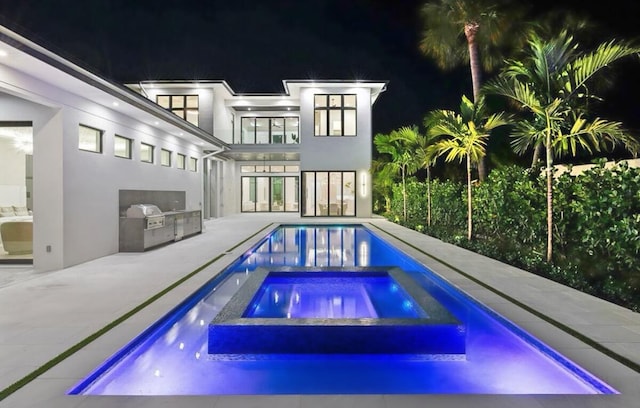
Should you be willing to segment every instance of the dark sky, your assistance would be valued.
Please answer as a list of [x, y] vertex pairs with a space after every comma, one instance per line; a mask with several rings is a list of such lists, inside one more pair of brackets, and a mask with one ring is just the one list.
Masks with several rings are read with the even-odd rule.
[[[385, 132], [404, 125], [421, 124], [423, 115], [431, 109], [457, 108], [461, 94], [471, 92], [468, 68], [464, 66], [453, 72], [440, 72], [430, 60], [419, 54], [417, 46], [421, 27], [418, 10], [423, 1], [411, 0], [226, 0], [190, 1], [168, 0], [0, 0], [0, 23], [107, 78], [119, 83], [150, 79], [225, 79], [236, 92], [282, 92], [282, 79], [350, 79], [389, 80], [388, 90], [374, 106], [374, 133]], [[640, 6], [631, 1], [609, 1], [594, 14], [607, 33], [628, 38], [640, 32], [636, 22], [625, 24], [621, 16], [640, 17]], [[612, 93], [607, 112], [640, 126], [640, 108], [625, 100], [636, 100], [640, 87], [637, 75], [623, 72], [615, 83], [619, 85]], [[566, 7], [585, 11], [583, 2], [564, 0]], [[548, 9], [545, 3], [556, 6], [562, 3], [545, 0], [534, 3], [541, 9]], [[635, 61], [631, 69], [640, 72], [640, 61]]]

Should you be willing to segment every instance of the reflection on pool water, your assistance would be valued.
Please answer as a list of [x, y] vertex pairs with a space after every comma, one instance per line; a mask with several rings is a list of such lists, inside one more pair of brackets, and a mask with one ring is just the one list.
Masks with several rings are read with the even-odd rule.
[[[245, 316], [259, 318], [305, 318], [322, 319], [369, 318], [407, 318], [426, 317], [426, 314], [393, 279], [388, 276], [338, 277], [334, 274], [306, 279], [302, 276], [289, 277], [280, 275], [267, 277], [261, 288], [257, 299], [251, 305]], [[307, 275], [314, 274], [302, 272]]]
[[[454, 288], [445, 281], [362, 226], [283, 226], [276, 229], [238, 260], [97, 368], [70, 390], [69, 394], [98, 395], [204, 395], [227, 394], [418, 394], [425, 393], [469, 394], [589, 394], [618, 393], [612, 388], [513, 324]], [[410, 276], [413, 283], [451, 313], [465, 327], [465, 358], [452, 358], [444, 354], [281, 354], [244, 354], [220, 356], [208, 353], [208, 326], [257, 268], [276, 269], [283, 266], [305, 268], [329, 268], [335, 271], [364, 267], [396, 267]], [[368, 305], [348, 307], [326, 306], [323, 313], [347, 314], [372, 313]], [[329, 289], [320, 296], [333, 305], [332, 295]], [[295, 291], [289, 290], [290, 296], [295, 296]]]

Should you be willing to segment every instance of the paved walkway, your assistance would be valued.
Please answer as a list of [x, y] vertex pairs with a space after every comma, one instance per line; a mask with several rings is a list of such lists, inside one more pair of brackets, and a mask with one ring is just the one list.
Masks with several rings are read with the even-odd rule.
[[153, 407], [206, 407], [210, 408], [245, 407], [311, 408], [322, 407], [463, 407], [597, 407], [628, 408], [637, 406], [640, 399], [640, 374], [599, 351], [602, 347], [640, 366], [640, 314], [628, 310], [501, 263], [404, 228], [380, 218], [350, 221], [367, 223], [392, 243], [483, 303], [500, 313], [620, 391], [620, 395], [585, 396], [557, 395], [330, 395], [150, 397], [66, 396], [65, 392], [100, 363], [209, 279], [211, 274], [223, 269], [265, 234], [264, 228], [279, 222], [311, 222], [295, 215], [251, 214], [206, 221], [204, 233], [167, 246], [143, 253], [119, 253], [59, 271], [37, 272], [27, 267], [9, 267], [0, 265], [0, 389], [4, 389], [66, 350], [132, 310], [201, 266], [210, 263], [201, 273], [196, 274], [0, 402], [0, 408], [45, 407], [52, 408]]

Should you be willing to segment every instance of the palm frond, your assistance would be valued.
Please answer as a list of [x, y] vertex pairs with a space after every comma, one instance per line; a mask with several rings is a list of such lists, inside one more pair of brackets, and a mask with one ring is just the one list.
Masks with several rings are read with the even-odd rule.
[[578, 58], [571, 64], [567, 68], [569, 76], [571, 87], [570, 91], [574, 94], [585, 87], [587, 82], [600, 71], [619, 59], [632, 55], [640, 53], [640, 48], [631, 44], [622, 42], [611, 41], [600, 45], [597, 49], [585, 55]]

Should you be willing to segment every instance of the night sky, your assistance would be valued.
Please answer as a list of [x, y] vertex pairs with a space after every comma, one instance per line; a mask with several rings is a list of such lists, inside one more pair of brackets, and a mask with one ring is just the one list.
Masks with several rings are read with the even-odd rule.
[[[237, 0], [233, 1], [123, 0], [37, 0], [0, 0], [0, 23], [63, 56], [115, 82], [121, 83], [141, 80], [196, 79], [225, 79], [236, 92], [283, 92], [282, 79], [344, 79], [389, 80], [388, 89], [374, 106], [374, 133], [387, 132], [404, 125], [421, 124], [425, 112], [440, 108], [457, 108], [461, 95], [472, 93], [467, 66], [452, 72], [440, 72], [428, 58], [420, 55], [418, 45], [421, 26], [418, 10], [423, 1], [409, 0]], [[618, 70], [617, 87], [604, 96], [608, 102], [602, 111], [611, 119], [623, 120], [629, 127], [640, 129], [640, 85], [636, 72], [640, 72], [640, 61], [634, 60]], [[631, 1], [608, 1], [593, 13], [585, 8], [584, 2], [564, 0], [563, 5], [592, 15], [603, 28], [603, 41], [614, 37], [630, 39], [638, 37], [640, 24], [636, 22], [625, 23], [621, 16], [640, 18], [640, 5]], [[547, 0], [535, 3], [540, 10], [547, 10], [561, 3]]]

